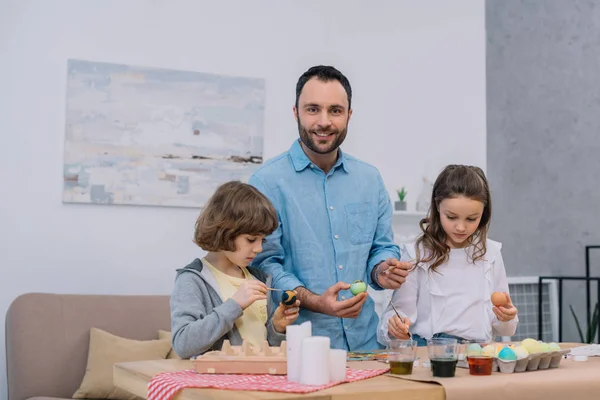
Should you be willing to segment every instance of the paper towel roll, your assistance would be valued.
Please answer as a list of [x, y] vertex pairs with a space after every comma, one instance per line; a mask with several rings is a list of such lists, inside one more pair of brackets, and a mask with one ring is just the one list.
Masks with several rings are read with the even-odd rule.
[[346, 369], [347, 351], [338, 349], [330, 349], [330, 371], [329, 378], [330, 382], [335, 382], [344, 381], [346, 378]]
[[303, 339], [302, 348], [302, 362], [301, 383], [307, 385], [321, 385], [329, 383], [330, 371], [330, 337], [314, 336]]
[[289, 325], [286, 329], [286, 341], [287, 363], [287, 378], [289, 382], [301, 383], [301, 373], [302, 369], [301, 365], [302, 359], [302, 344], [304, 339], [312, 335], [312, 326], [310, 320], [299, 325]]

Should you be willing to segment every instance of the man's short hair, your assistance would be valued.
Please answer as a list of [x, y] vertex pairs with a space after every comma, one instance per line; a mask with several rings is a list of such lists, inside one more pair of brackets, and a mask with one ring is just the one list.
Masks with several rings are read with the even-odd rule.
[[298, 108], [298, 103], [300, 95], [307, 81], [315, 77], [319, 80], [325, 82], [336, 80], [342, 85], [346, 92], [348, 101], [348, 109], [351, 109], [352, 90], [348, 79], [338, 70], [332, 66], [318, 65], [320, 66], [313, 66], [301, 75], [296, 86], [296, 108]]

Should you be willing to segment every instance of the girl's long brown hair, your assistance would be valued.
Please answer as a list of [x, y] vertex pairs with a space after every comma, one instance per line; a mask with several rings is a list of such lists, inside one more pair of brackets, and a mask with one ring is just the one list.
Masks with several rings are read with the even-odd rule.
[[433, 187], [431, 202], [427, 217], [419, 221], [422, 232], [416, 240], [416, 265], [429, 263], [431, 270], [435, 271], [437, 267], [447, 262], [449, 258], [450, 248], [446, 243], [447, 236], [442, 226], [439, 211], [439, 205], [443, 200], [462, 196], [484, 203], [484, 209], [477, 230], [467, 239], [469, 245], [473, 245], [472, 262], [482, 259], [486, 253], [486, 242], [491, 216], [492, 208], [490, 192], [488, 182], [483, 171], [479, 167], [460, 165], [448, 165], [440, 174], [436, 180]]

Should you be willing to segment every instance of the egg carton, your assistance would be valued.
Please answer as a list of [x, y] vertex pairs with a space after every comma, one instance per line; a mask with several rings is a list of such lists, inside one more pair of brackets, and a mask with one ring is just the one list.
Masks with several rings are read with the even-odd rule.
[[536, 353], [530, 354], [525, 358], [514, 361], [510, 361], [494, 358], [493, 371], [495, 372], [499, 370], [502, 373], [524, 372], [528, 371], [545, 370], [551, 368], [558, 368], [562, 360], [570, 351], [570, 349], [563, 349], [563, 350], [540, 353]]

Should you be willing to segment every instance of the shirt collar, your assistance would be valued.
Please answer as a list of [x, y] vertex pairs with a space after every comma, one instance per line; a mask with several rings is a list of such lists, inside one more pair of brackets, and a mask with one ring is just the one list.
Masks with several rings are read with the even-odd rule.
[[[312, 163], [308, 156], [304, 152], [300, 143], [300, 141], [298, 138], [292, 145], [289, 151], [290, 156], [293, 164], [296, 171], [299, 172], [309, 167]], [[348, 174], [348, 160], [345, 154], [341, 149], [338, 149], [338, 158], [332, 169], [334, 170], [341, 166], [342, 169]]]

